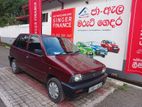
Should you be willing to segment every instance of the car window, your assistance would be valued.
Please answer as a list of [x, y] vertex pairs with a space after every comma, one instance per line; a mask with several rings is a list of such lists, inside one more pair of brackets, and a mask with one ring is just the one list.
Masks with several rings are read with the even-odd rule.
[[16, 40], [14, 44], [14, 46], [15, 46], [22, 49], [26, 49], [28, 40], [29, 39], [29, 35], [25, 34], [23, 34], [19, 36]]
[[84, 44], [81, 44], [83, 48], [84, 47], [88, 47]]
[[[36, 54], [40, 55], [41, 51], [42, 53], [42, 51], [39, 38], [37, 37], [39, 36], [34, 35], [32, 36], [31, 37], [29, 41], [28, 50], [29, 51]], [[34, 52], [36, 51], [40, 52], [40, 53]]]
[[104, 44], [105, 42], [103, 39], [102, 43]]

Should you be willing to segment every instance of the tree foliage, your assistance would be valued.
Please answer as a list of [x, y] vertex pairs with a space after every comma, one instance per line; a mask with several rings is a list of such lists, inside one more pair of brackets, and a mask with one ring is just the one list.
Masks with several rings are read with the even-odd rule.
[[16, 24], [17, 22], [15, 18], [17, 16], [19, 16], [23, 14], [22, 9], [22, 5], [26, 3], [27, 3], [28, 0], [0, 0], [0, 26], [2, 27], [3, 26]]

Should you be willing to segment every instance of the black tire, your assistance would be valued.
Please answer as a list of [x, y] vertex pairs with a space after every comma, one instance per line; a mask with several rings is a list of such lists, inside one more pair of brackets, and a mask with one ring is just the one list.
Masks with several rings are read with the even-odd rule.
[[21, 71], [19, 67], [17, 66], [16, 61], [15, 59], [12, 59], [11, 64], [12, 72], [15, 74], [20, 73], [20, 71]]
[[120, 53], [118, 52], [120, 51], [115, 51], [116, 54]]
[[105, 55], [102, 55], [103, 58], [105, 58]]
[[[59, 103], [63, 101], [65, 97], [64, 92], [62, 88], [61, 82], [57, 79], [56, 78], [53, 78], [49, 79], [49, 80], [47, 84], [48, 95], [52, 102], [53, 101], [55, 103]], [[50, 94], [51, 92], [49, 92], [53, 87], [50, 89], [48, 88], [52, 86], [49, 85], [54, 83], [55, 85], [56, 83], [56, 85], [58, 88], [58, 97], [56, 98], [52, 98], [54, 97]], [[51, 91], [53, 92], [55, 91]], [[54, 89], [55, 89], [55, 88], [54, 87]]]
[[91, 55], [90, 52], [86, 52], [86, 56], [90, 58], [94, 57], [93, 56], [93, 52]]
[[95, 54], [98, 55], [101, 53], [97, 51], [96, 50]]

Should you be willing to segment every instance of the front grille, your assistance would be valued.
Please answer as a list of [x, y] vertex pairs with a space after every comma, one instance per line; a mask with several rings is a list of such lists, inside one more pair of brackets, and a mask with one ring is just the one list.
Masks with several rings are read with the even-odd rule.
[[94, 78], [96, 78], [102, 75], [102, 72], [100, 71], [93, 71], [95, 72], [88, 73], [83, 75], [82, 79], [84, 80], [88, 80]]
[[114, 48], [119, 48], [116, 46], [114, 46]]

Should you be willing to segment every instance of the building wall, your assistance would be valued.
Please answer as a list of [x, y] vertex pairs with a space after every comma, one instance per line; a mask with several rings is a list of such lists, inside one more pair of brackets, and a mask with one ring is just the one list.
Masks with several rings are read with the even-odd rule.
[[[19, 25], [9, 26], [1, 28], [0, 29], [0, 34], [1, 42], [8, 43], [8, 44], [12, 44], [16, 37], [21, 33], [29, 33], [29, 25], [27, 24], [23, 25]], [[41, 30], [43, 30], [43, 34], [50, 34], [51, 31], [49, 30], [52, 28], [47, 25], [49, 23], [43, 23], [42, 25], [43, 29]]]
[[[17, 25], [4, 27], [0, 28], [0, 35], [2, 42], [5, 42], [11, 44], [13, 42], [14, 38], [15, 38], [21, 33], [29, 33], [29, 25], [27, 24], [23, 25]], [[46, 34], [50, 35], [51, 33], [51, 15], [52, 11], [60, 10], [62, 6], [61, 5], [57, 0], [53, 0], [52, 2], [45, 2], [42, 7], [43, 9], [43, 13], [48, 13], [48, 22], [44, 22], [42, 26], [42, 33], [44, 34]], [[67, 8], [73, 8], [77, 7], [84, 6], [95, 3], [100, 3], [104, 1], [104, 0], [93, 0], [89, 0], [88, 1], [89, 3], [87, 4], [84, 2], [88, 0], [85, 0], [63, 0], [64, 4], [64, 8], [66, 9]], [[113, 0], [105, 0], [105, 1], [107, 2], [108, 1], [115, 1]]]
[[[51, 34], [51, 17], [52, 11], [56, 11], [61, 9], [61, 5], [57, 0], [53, 0], [53, 2], [49, 3], [50, 2], [46, 2], [43, 6], [43, 13], [48, 13], [48, 22], [44, 24], [47, 25], [43, 27], [43, 33], [46, 34]], [[113, 0], [88, 0], [89, 1], [89, 4], [86, 4], [85, 1], [88, 1], [86, 0], [63, 0], [64, 4], [64, 9], [71, 8], [81, 7], [84, 6], [92, 4], [90, 5], [94, 4], [99, 3], [106, 1], [106, 2], [109, 1], [115, 1]]]

